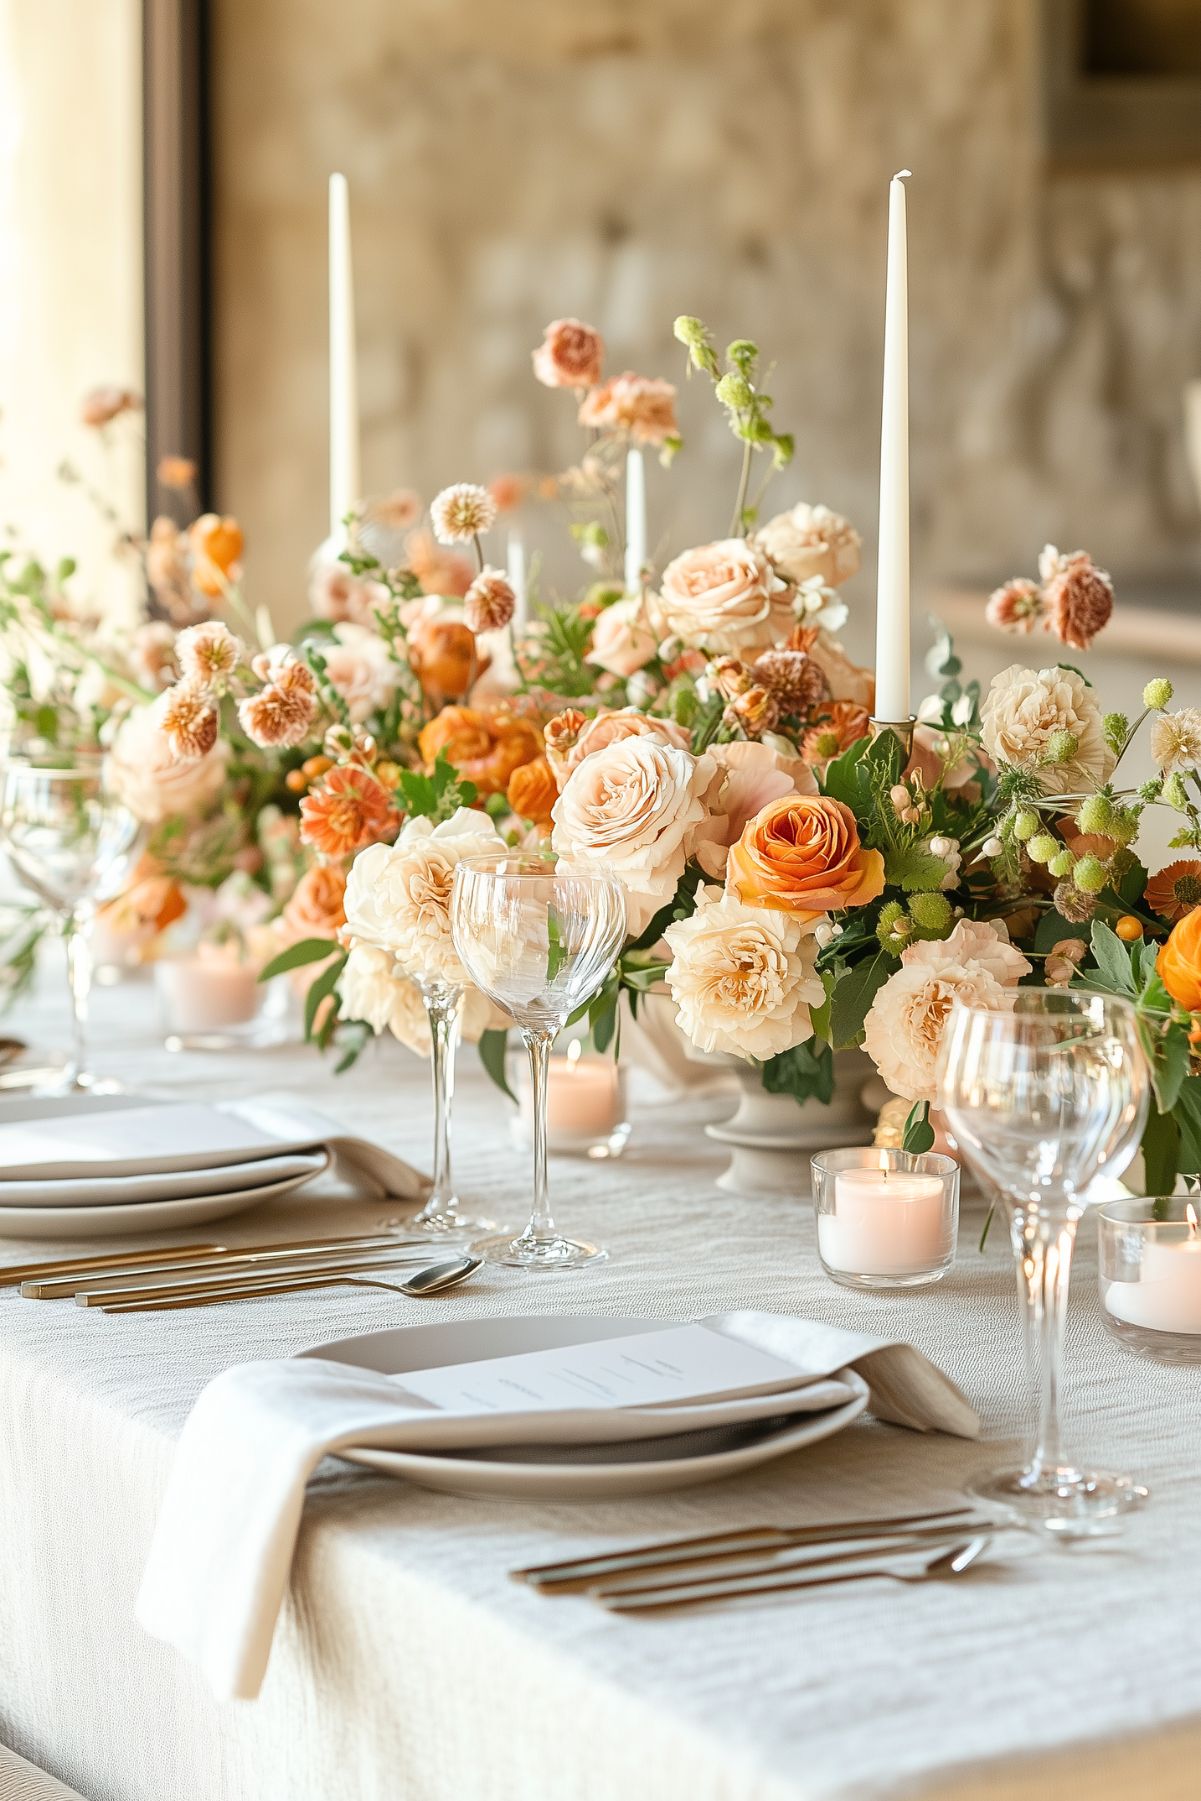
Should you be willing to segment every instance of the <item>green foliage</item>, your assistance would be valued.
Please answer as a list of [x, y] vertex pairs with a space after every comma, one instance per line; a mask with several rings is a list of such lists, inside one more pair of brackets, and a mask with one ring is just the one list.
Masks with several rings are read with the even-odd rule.
[[281, 974], [324, 960], [340, 950], [339, 944], [334, 940], [318, 938], [309, 938], [290, 946], [268, 962], [259, 973], [258, 981], [268, 981]]
[[885, 852], [885, 876], [888, 883], [909, 892], [937, 890], [947, 873], [947, 861], [931, 854], [916, 843], [888, 848]]
[[809, 1040], [766, 1061], [761, 1065], [763, 1086], [767, 1093], [790, 1095], [799, 1103], [815, 1098], [826, 1104], [832, 1099], [834, 1088], [833, 1054], [829, 1045]]
[[836, 976], [832, 990], [830, 1008], [830, 1036], [833, 1049], [849, 1048], [859, 1044], [862, 1038], [865, 1018], [877, 993], [895, 967], [895, 962], [880, 952]]
[[516, 1102], [516, 1097], [508, 1083], [505, 1065], [508, 1040], [508, 1032], [502, 1029], [489, 1029], [482, 1033], [478, 1045], [480, 1061], [491, 1080], [510, 1100]]
[[903, 1136], [902, 1147], [907, 1153], [923, 1153], [932, 1149], [935, 1141], [935, 1134], [929, 1119], [929, 1102], [918, 1102], [913, 1105], [906, 1119]]
[[450, 818], [461, 807], [471, 806], [477, 796], [476, 786], [462, 777], [440, 752], [429, 774], [412, 770], [401, 770], [399, 778], [399, 789], [406, 813], [411, 817], [425, 817], [437, 822]]
[[[318, 1014], [324, 1001], [334, 996], [336, 984], [346, 964], [348, 953], [343, 950], [313, 981], [306, 994], [304, 1008], [304, 1029], [306, 1041], [314, 1038]], [[336, 1000], [317, 1033], [318, 1041], [323, 1049], [330, 1040], [339, 1015]]]

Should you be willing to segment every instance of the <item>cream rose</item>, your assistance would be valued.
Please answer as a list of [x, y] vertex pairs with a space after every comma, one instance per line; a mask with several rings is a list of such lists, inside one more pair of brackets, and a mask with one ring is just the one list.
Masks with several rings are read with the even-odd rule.
[[747, 540], [731, 538], [687, 551], [670, 563], [663, 573], [655, 607], [662, 630], [690, 645], [733, 654], [767, 648], [786, 636], [793, 623], [791, 587], [777, 575], [765, 552]]
[[[1114, 767], [1115, 755], [1106, 743], [1101, 710], [1090, 687], [1076, 671], [1058, 666], [1037, 671], [1015, 664], [998, 674], [992, 682], [981, 712], [981, 737], [986, 750], [995, 762], [1031, 771], [1047, 794], [1065, 793], [1106, 780]], [[1043, 764], [1052, 737], [1059, 732], [1071, 733], [1077, 746], [1072, 758], [1052, 764]]]
[[345, 701], [352, 723], [363, 723], [373, 712], [385, 708], [396, 693], [398, 669], [379, 633], [366, 626], [352, 623], [335, 625], [332, 643], [323, 651], [327, 680]]
[[646, 607], [640, 597], [632, 597], [612, 604], [600, 613], [595, 623], [591, 646], [586, 661], [620, 678], [627, 678], [643, 668], [657, 653], [657, 639], [648, 622]]
[[221, 738], [200, 757], [177, 761], [161, 726], [157, 702], [133, 710], [121, 724], [106, 760], [109, 777], [118, 799], [144, 824], [155, 825], [169, 818], [196, 818], [218, 798], [226, 778], [228, 747]]
[[914, 944], [902, 954], [901, 965], [878, 992], [866, 1018], [864, 1046], [890, 1090], [914, 1103], [935, 1100], [937, 1063], [944, 1025], [955, 1001], [992, 1005], [1004, 1004], [1006, 995], [1032, 968], [1026, 958], [1010, 944], [1003, 924], [961, 920], [946, 940]]
[[[337, 985], [344, 1016], [367, 1023], [376, 1035], [386, 1030], [418, 1055], [430, 1056], [431, 1044], [428, 1017], [419, 987], [412, 979], [398, 972], [391, 953], [365, 944], [352, 947]], [[462, 1039], [475, 1043], [485, 1030], [510, 1023], [477, 988], [468, 987], [464, 996], [460, 1025]]]
[[451, 818], [435, 826], [427, 818], [408, 819], [393, 845], [373, 844], [358, 854], [350, 868], [345, 898], [346, 921], [345, 938], [350, 946], [366, 945], [391, 952], [399, 969], [412, 976], [464, 984], [467, 978], [454, 947], [450, 921], [450, 899], [455, 867], [464, 859], [503, 850], [503, 842], [489, 820], [478, 812], [461, 807]]
[[561, 789], [575, 768], [587, 757], [616, 743], [640, 737], [688, 751], [691, 741], [690, 734], [672, 721], [648, 715], [632, 707], [601, 712], [583, 725], [573, 743], [564, 751], [548, 743], [546, 755]]
[[635, 937], [645, 928], [656, 910], [672, 897], [707, 811], [702, 797], [712, 781], [716, 767], [709, 756], [694, 757], [688, 751], [645, 737], [634, 737], [587, 756], [572, 773], [552, 811], [552, 848], [574, 865], [612, 872], [627, 892], [628, 929]]
[[790, 510], [771, 519], [755, 535], [755, 540], [783, 576], [796, 585], [816, 577], [833, 588], [857, 573], [860, 562], [860, 536], [845, 518], [823, 505], [799, 503]]
[[677, 1024], [701, 1051], [729, 1053], [748, 1060], [765, 1060], [811, 1037], [810, 1008], [824, 999], [824, 986], [815, 969], [817, 942], [788, 916], [744, 904], [714, 888], [701, 890], [695, 913], [667, 929], [665, 938], [673, 958], [665, 979], [677, 1008]]

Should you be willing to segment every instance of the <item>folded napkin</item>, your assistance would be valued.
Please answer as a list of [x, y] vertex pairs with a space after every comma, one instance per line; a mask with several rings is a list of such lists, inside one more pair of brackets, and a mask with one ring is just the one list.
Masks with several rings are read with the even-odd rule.
[[877, 1416], [914, 1429], [976, 1436], [980, 1419], [955, 1385], [914, 1347], [785, 1316], [745, 1312], [710, 1317], [702, 1324], [787, 1362], [797, 1373], [792, 1386], [670, 1405], [445, 1413], [403, 1390], [403, 1378], [309, 1357], [253, 1363], [227, 1369], [203, 1391], [183, 1429], [135, 1609], [141, 1626], [197, 1663], [220, 1699], [255, 1698], [260, 1688], [299, 1530], [306, 1481], [324, 1455], [358, 1446], [431, 1451], [517, 1442], [579, 1443], [660, 1437], [698, 1427], [833, 1408], [867, 1389]]

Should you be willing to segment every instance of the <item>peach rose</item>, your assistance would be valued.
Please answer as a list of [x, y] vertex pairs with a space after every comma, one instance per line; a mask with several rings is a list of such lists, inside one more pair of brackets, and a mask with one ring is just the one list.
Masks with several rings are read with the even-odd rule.
[[1157, 972], [1171, 997], [1182, 1007], [1191, 1012], [1201, 1011], [1201, 907], [1194, 907], [1173, 928], [1158, 956]]
[[646, 738], [684, 750], [690, 749], [690, 734], [672, 721], [645, 714], [633, 706], [620, 709], [603, 711], [579, 726], [573, 739], [564, 747], [556, 740], [561, 735], [547, 728], [547, 755], [560, 787], [564, 786], [572, 772], [585, 758], [620, 742], [637, 737]]
[[220, 738], [199, 757], [183, 760], [177, 759], [160, 725], [158, 702], [132, 710], [119, 728], [109, 754], [107, 768], [116, 795], [141, 823], [155, 825], [169, 818], [196, 818], [216, 801], [226, 781], [228, 746]]
[[622, 883], [627, 895], [628, 930], [637, 937], [660, 907], [672, 897], [692, 851], [695, 835], [707, 816], [703, 796], [712, 781], [715, 767], [709, 755], [694, 757], [687, 751], [644, 736], [617, 742], [584, 758], [572, 773], [553, 809], [552, 847], [560, 856], [584, 867], [608, 871]]
[[341, 869], [328, 865], [317, 864], [305, 871], [280, 916], [286, 945], [296, 943], [308, 938], [333, 938], [346, 919], [344, 904], [347, 878]]
[[648, 622], [646, 609], [640, 596], [617, 602], [601, 611], [594, 626], [591, 647], [584, 660], [620, 678], [629, 678], [652, 660], [657, 653], [657, 639]]
[[884, 888], [883, 858], [878, 851], [861, 847], [852, 809], [830, 797], [797, 795], [773, 801], [750, 821], [729, 854], [726, 887], [740, 899], [814, 920], [823, 913], [864, 904], [878, 897]]
[[637, 443], [658, 445], [678, 435], [679, 430], [675, 409], [676, 388], [668, 381], [627, 372], [592, 389], [582, 401], [578, 416], [580, 425], [599, 430], [625, 433]]
[[354, 574], [344, 563], [328, 560], [319, 553], [310, 563], [308, 597], [314, 616], [335, 622], [350, 622], [357, 625], [371, 627], [377, 625], [376, 607], [388, 602], [388, 591], [382, 584]]
[[699, 832], [694, 854], [707, 874], [724, 880], [730, 846], [738, 841], [749, 821], [773, 801], [798, 793], [816, 795], [817, 787], [811, 770], [799, 757], [787, 756], [764, 742], [735, 741], [711, 746], [709, 755], [716, 765], [716, 775], [704, 798], [710, 816]]
[[[825, 675], [830, 699], [837, 701], [847, 701], [863, 708], [871, 715], [875, 704], [875, 678], [872, 670], [853, 663], [839, 642], [819, 628], [809, 643], [801, 645]], [[810, 628], [804, 635], [808, 639], [815, 628]]]
[[426, 693], [437, 701], [454, 701], [465, 697], [487, 665], [487, 658], [481, 655], [476, 637], [462, 618], [422, 613], [410, 630], [408, 646], [411, 665]]
[[466, 557], [441, 547], [429, 531], [419, 530], [410, 534], [406, 544], [406, 553], [410, 569], [427, 595], [457, 597], [465, 595], [474, 578], [475, 568]]
[[733, 538], [694, 548], [673, 560], [663, 572], [656, 608], [663, 630], [681, 639], [686, 644], [734, 654], [768, 648], [787, 633], [792, 622], [792, 588], [778, 577], [766, 555], [747, 540]]
[[756, 535], [756, 540], [783, 575], [796, 584], [815, 578], [833, 588], [855, 575], [859, 567], [860, 537], [847, 520], [824, 505], [811, 505], [802, 502], [767, 522]]
[[583, 389], [591, 387], [600, 381], [605, 347], [600, 334], [592, 327], [576, 319], [560, 319], [550, 323], [545, 329], [543, 342], [531, 353], [535, 377], [547, 387]]
[[352, 723], [361, 724], [374, 712], [386, 707], [397, 690], [398, 668], [379, 633], [366, 626], [345, 622], [334, 626], [333, 641], [324, 649], [326, 678], [345, 703]]

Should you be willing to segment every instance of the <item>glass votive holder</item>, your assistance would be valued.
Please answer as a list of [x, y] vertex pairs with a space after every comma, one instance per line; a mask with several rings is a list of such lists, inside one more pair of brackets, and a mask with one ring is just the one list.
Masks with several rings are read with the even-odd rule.
[[1103, 1320], [1111, 1334], [1130, 1349], [1163, 1362], [1201, 1365], [1201, 1230], [1198, 1225], [1197, 1203], [1186, 1196], [1137, 1198], [1106, 1203], [1097, 1208], [1099, 1245], [1099, 1286]]
[[[612, 1055], [585, 1051], [577, 1038], [555, 1048], [549, 1060], [547, 1088], [547, 1149], [552, 1154], [576, 1156], [596, 1161], [620, 1157], [628, 1142], [631, 1130], [626, 1110], [626, 1073]], [[519, 1107], [511, 1122], [511, 1137], [518, 1148], [528, 1148], [532, 1141], [533, 1114], [528, 1062], [524, 1059], [516, 1071], [514, 1087]]]
[[154, 965], [165, 1047], [169, 1051], [217, 1051], [241, 1048], [268, 1048], [287, 1041], [288, 989], [279, 979], [265, 984], [258, 980], [258, 964], [220, 955], [209, 956], [202, 952], [164, 957]]
[[960, 1171], [955, 1159], [940, 1153], [910, 1153], [897, 1149], [866, 1146], [831, 1150], [812, 1157], [811, 1167], [819, 1256], [825, 1273], [836, 1283], [862, 1291], [917, 1287], [938, 1282], [953, 1265], [956, 1244]]

